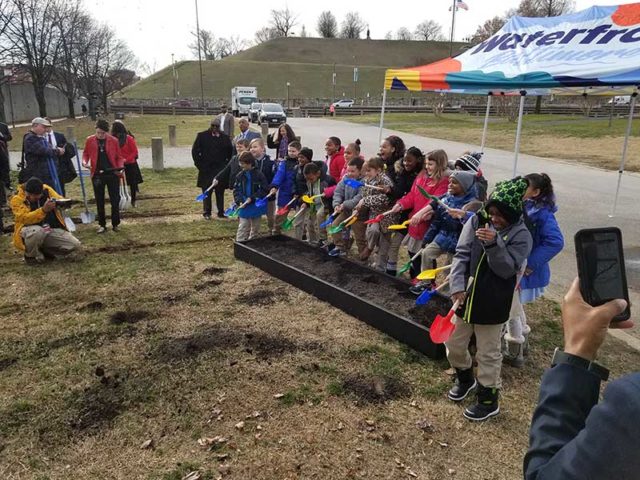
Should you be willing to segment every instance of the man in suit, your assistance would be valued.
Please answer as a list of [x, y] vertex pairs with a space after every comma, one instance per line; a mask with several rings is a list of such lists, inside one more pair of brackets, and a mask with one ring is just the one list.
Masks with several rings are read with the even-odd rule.
[[[628, 328], [634, 326], [631, 320], [611, 322], [612, 318], [626, 309], [626, 302], [620, 298], [596, 307], [589, 306], [581, 295], [578, 279], [575, 279], [562, 304], [562, 324], [564, 332], [564, 350], [556, 349], [550, 369], [545, 372], [540, 387], [539, 401], [531, 422], [530, 446], [524, 460], [524, 476], [526, 480], [609, 479], [637, 479], [640, 468], [640, 458], [637, 454], [640, 444], [640, 434], [637, 428], [637, 420], [640, 416], [640, 373], [636, 371], [613, 381], [604, 389], [603, 400], [599, 403], [600, 383], [608, 379], [609, 370], [595, 363], [596, 355], [606, 336], [609, 328]], [[630, 363], [629, 369], [638, 368]]]
[[238, 141], [244, 139], [248, 140], [250, 142], [254, 139], [261, 138], [260, 133], [250, 130], [249, 125], [250, 125], [248, 119], [244, 117], [241, 117], [238, 122], [240, 132], [233, 140], [233, 144], [234, 154], [237, 154], [235, 145]]
[[[55, 148], [60, 147], [64, 149], [64, 153], [58, 158], [58, 173], [60, 184], [62, 191], [60, 192], [63, 197], [66, 193], [65, 184], [70, 182], [76, 178], [77, 174], [72, 160], [75, 155], [75, 148], [67, 142], [65, 135], [59, 132], [53, 132], [53, 126], [49, 126], [45, 128], [45, 136], [50, 146], [55, 149]], [[44, 118], [52, 125], [49, 117]]]
[[[198, 170], [197, 186], [201, 188], [203, 193], [211, 186], [216, 175], [225, 167], [232, 157], [232, 146], [230, 137], [221, 131], [221, 122], [219, 117], [215, 117], [211, 122], [211, 127], [207, 130], [198, 133], [192, 148], [192, 157], [195, 165]], [[224, 182], [214, 186], [216, 200], [217, 214], [218, 218], [225, 218], [224, 213], [224, 191], [225, 187]], [[203, 202], [203, 217], [208, 220], [211, 220], [212, 207], [211, 196], [209, 193]]]
[[230, 113], [228, 113], [227, 105], [222, 105], [221, 109], [221, 113], [218, 118], [220, 119], [220, 131], [229, 137], [230, 139], [234, 137], [234, 116]]

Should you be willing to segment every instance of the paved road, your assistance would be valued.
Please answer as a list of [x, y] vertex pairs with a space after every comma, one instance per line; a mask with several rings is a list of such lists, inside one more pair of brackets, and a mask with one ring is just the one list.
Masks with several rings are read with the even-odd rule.
[[[640, 207], [640, 176], [635, 174], [624, 174], [616, 216], [610, 219], [610, 216], [618, 173], [529, 155], [520, 155], [517, 173], [546, 172], [552, 177], [557, 195], [559, 207], [558, 218], [566, 239], [566, 248], [552, 263], [553, 275], [549, 293], [552, 298], [559, 299], [576, 274], [575, 257], [573, 238], [576, 231], [582, 228], [601, 226], [618, 226], [623, 233], [631, 299], [633, 304], [640, 306]], [[345, 143], [359, 138], [362, 143], [363, 154], [367, 157], [377, 153], [378, 137], [378, 127], [354, 124], [341, 121], [311, 118], [295, 118], [290, 120], [296, 134], [301, 136], [303, 145], [312, 148], [316, 159], [324, 157], [323, 145], [327, 136], [338, 136]], [[479, 148], [475, 145], [429, 138], [384, 129], [383, 136], [399, 134], [408, 146], [414, 145], [426, 151], [442, 147], [453, 159], [465, 151]], [[483, 171], [491, 183], [511, 177], [513, 166], [513, 152], [488, 148], [483, 159]], [[189, 147], [165, 148], [165, 165], [173, 167], [192, 167]], [[142, 166], [151, 167], [150, 149], [141, 149], [140, 162]], [[636, 323], [640, 324], [640, 315], [637, 307], [632, 309]], [[640, 340], [640, 325], [630, 332]], [[622, 145], [615, 145], [611, 148], [621, 149]]]

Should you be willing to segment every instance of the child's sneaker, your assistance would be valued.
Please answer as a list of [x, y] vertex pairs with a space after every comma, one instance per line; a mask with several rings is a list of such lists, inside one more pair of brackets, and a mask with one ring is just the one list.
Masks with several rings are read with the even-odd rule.
[[470, 392], [476, 388], [477, 383], [473, 373], [473, 367], [465, 370], [456, 369], [456, 377], [455, 384], [449, 391], [447, 397], [454, 402], [462, 401]]
[[489, 388], [479, 385], [478, 387], [477, 402], [476, 404], [466, 408], [463, 413], [463, 416], [468, 419], [474, 421], [483, 421], [499, 413], [499, 406], [498, 402], [499, 392], [498, 388]]
[[346, 254], [346, 252], [341, 250], [341, 249], [336, 247], [334, 248], [328, 252], [328, 255], [332, 257], [338, 257], [345, 256]]

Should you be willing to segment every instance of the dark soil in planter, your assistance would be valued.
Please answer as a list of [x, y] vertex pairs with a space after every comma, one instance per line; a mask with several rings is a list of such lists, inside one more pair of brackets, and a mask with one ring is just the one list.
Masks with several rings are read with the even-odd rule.
[[370, 302], [420, 324], [430, 326], [437, 314], [446, 315], [452, 305], [450, 299], [441, 295], [435, 295], [427, 305], [419, 306], [415, 305], [415, 296], [408, 291], [410, 284], [405, 281], [373, 270], [359, 263], [341, 258], [331, 258], [323, 251], [285, 237], [268, 237], [248, 244], [253, 248], [268, 256], [339, 287]]

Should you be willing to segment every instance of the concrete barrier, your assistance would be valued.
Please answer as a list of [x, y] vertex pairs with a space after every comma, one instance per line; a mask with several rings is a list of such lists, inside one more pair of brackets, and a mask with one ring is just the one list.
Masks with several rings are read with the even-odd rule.
[[76, 139], [75, 134], [75, 130], [74, 126], [67, 126], [66, 129], [66, 138], [68, 142], [73, 143]]
[[261, 133], [264, 139], [266, 139], [267, 135], [269, 134], [269, 130], [268, 123], [264, 123], [264, 121], [261, 125]]
[[152, 137], [151, 141], [152, 159], [152, 167], [154, 172], [160, 172], [164, 170], [163, 153], [163, 141], [162, 137]]

